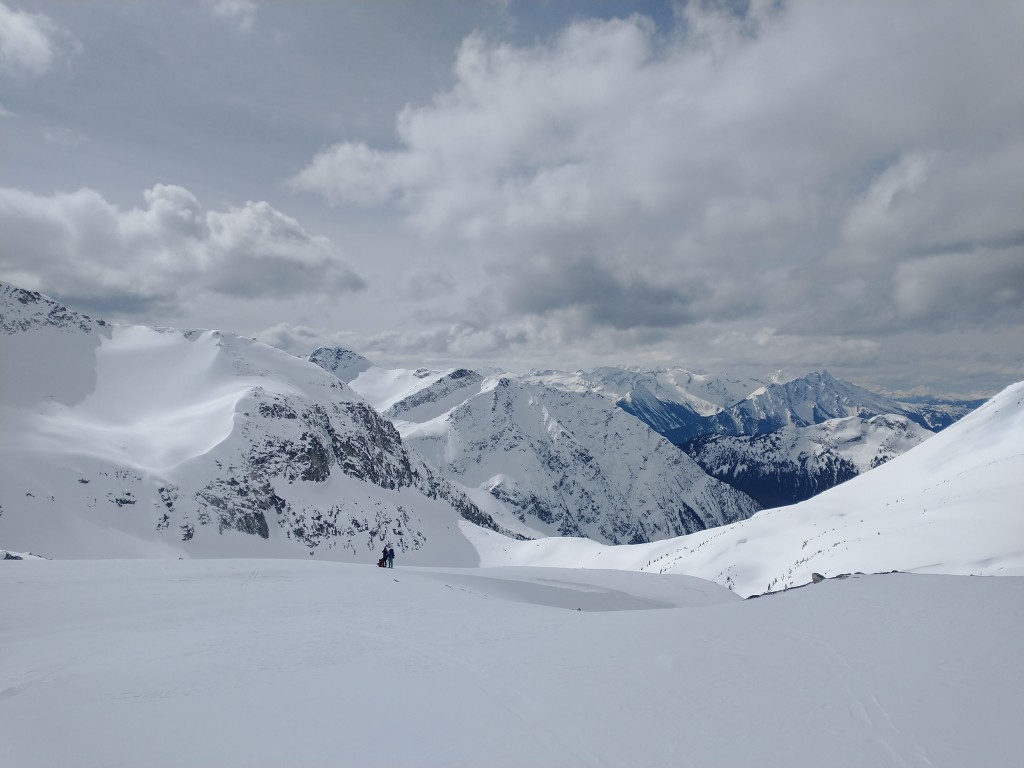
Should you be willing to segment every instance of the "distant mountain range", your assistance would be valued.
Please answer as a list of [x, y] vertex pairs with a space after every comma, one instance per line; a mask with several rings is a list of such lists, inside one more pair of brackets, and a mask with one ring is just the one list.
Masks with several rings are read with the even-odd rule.
[[875, 469], [801, 503], [763, 511], [746, 520], [686, 536], [630, 548], [612, 548], [589, 542], [535, 541], [488, 549], [483, 565], [531, 565], [595, 568], [618, 568], [693, 575], [720, 583], [747, 597], [809, 584], [819, 577], [835, 577], [858, 572], [873, 573], [899, 571], [986, 576], [1024, 574], [1024, 516], [1021, 512], [1021, 478], [1024, 474], [1024, 382], [1011, 385], [957, 423]]
[[529, 377], [571, 391], [590, 389], [608, 398], [683, 449], [709, 473], [749, 495], [765, 508], [799, 502], [860, 474], [919, 443], [981, 405], [985, 400], [952, 400], [919, 396], [903, 402], [837, 379], [825, 370], [787, 379], [781, 372], [760, 378], [728, 378], [679, 368], [650, 370], [619, 368], [600, 368], [593, 371], [567, 374], [550, 371], [536, 372]]
[[345, 349], [318, 349], [309, 358], [339, 376], [396, 424], [406, 443], [427, 461], [441, 476], [462, 486], [474, 501], [510, 530], [520, 526], [525, 535], [583, 536], [607, 543], [637, 543], [679, 535], [747, 517], [760, 508], [749, 497], [708, 476], [695, 462], [655, 432], [615, 406], [613, 401], [585, 389], [571, 390], [507, 375], [488, 377], [463, 369], [436, 371], [375, 368]]
[[909, 451], [971, 409], [971, 402], [901, 402], [835, 379], [825, 372], [798, 377], [728, 378], [676, 369], [601, 368], [588, 372], [512, 375], [461, 369], [383, 369], [351, 350], [324, 347], [305, 360], [230, 333], [112, 325], [75, 312], [42, 295], [0, 282], [0, 453], [0, 547], [58, 557], [146, 556], [307, 555], [366, 562], [388, 541], [408, 563], [476, 564], [481, 528], [507, 538], [586, 537], [603, 544], [640, 544], [740, 522], [761, 509], [807, 498]]
[[826, 371], [790, 378], [777, 374], [759, 379], [717, 377], [704, 373], [694, 373], [681, 369], [661, 369], [649, 371], [634, 369], [602, 368], [591, 372], [568, 375], [549, 372], [534, 374], [554, 385], [569, 389], [584, 386], [614, 399], [621, 408], [643, 421], [679, 446], [703, 435], [754, 435], [767, 434], [788, 426], [805, 427], [837, 418], [901, 415], [931, 431], [939, 431], [980, 405], [984, 400], [951, 401], [916, 398], [916, 402], [902, 402], [835, 378]]

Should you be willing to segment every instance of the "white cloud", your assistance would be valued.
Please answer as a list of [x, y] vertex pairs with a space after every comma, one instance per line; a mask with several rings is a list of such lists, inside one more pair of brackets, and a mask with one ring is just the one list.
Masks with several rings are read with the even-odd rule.
[[343, 292], [361, 288], [364, 283], [338, 248], [325, 238], [308, 235], [296, 220], [279, 212], [265, 202], [246, 202], [243, 206], [222, 211], [207, 210], [186, 188], [159, 184], [144, 192], [146, 207], [121, 210], [92, 189], [43, 197], [19, 190], [0, 188], [0, 224], [5, 242], [0, 261], [0, 276], [23, 286], [115, 309], [119, 306], [174, 305], [202, 294], [255, 298], [270, 298]]
[[[487, 298], [495, 328], [525, 315], [606, 334], [640, 330], [659, 340], [674, 328], [747, 319], [752, 328], [773, 324], [787, 339], [822, 334], [826, 339], [920, 328], [940, 319], [943, 302], [954, 299], [958, 324], [985, 324], [992, 307], [983, 287], [1017, 276], [1011, 265], [1022, 260], [1024, 181], [1024, 79], [1017, 76], [1024, 5], [1004, 2], [968, 7], [958, 2], [777, 3], [764, 0], [739, 17], [715, 4], [688, 3], [672, 33], [664, 37], [643, 17], [574, 23], [549, 42], [520, 47], [474, 34], [461, 43], [454, 68], [455, 86], [425, 104], [409, 105], [397, 116], [397, 150], [344, 141], [319, 153], [291, 182], [295, 188], [317, 191], [335, 204], [394, 204], [420, 233], [453, 242], [465, 265], [481, 260], [490, 279], [485, 289], [467, 283], [461, 290], [468, 307]], [[977, 290], [955, 291], [962, 270], [974, 269]]]
[[46, 141], [55, 145], [65, 147], [77, 147], [82, 145], [88, 140], [85, 135], [66, 127], [62, 127], [44, 131], [43, 136]]
[[0, 72], [13, 76], [24, 75], [41, 76], [47, 73], [59, 58], [64, 46], [73, 50], [80, 50], [80, 44], [64, 31], [57, 27], [48, 16], [14, 10], [0, 2]]
[[315, 349], [322, 346], [332, 346], [355, 349], [361, 348], [363, 342], [362, 338], [352, 332], [342, 331], [329, 331], [300, 324], [293, 325], [285, 321], [257, 333], [255, 337], [258, 341], [274, 346], [296, 355], [306, 357]]
[[205, 0], [208, 11], [215, 18], [233, 24], [240, 30], [244, 32], [249, 32], [254, 28], [256, 15], [258, 7], [254, 0]]

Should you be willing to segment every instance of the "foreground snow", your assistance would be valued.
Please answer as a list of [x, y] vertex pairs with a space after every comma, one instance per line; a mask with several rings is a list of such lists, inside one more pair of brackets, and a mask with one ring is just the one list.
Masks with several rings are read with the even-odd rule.
[[530, 569], [409, 569], [284, 560], [23, 561], [0, 566], [4, 607], [0, 629], [0, 765], [293, 766], [619, 766], [688, 765], [1010, 766], [1024, 763], [1024, 660], [1018, 645], [1024, 630], [1024, 579], [894, 575], [838, 580], [745, 602], [721, 587], [691, 577], [609, 571]]

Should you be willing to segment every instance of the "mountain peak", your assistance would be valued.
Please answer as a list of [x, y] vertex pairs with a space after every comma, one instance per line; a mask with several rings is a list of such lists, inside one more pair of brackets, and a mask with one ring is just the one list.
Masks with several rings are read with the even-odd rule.
[[361, 373], [372, 367], [372, 363], [365, 357], [351, 350], [340, 347], [319, 347], [310, 354], [308, 360], [334, 375], [346, 383], [350, 383]]

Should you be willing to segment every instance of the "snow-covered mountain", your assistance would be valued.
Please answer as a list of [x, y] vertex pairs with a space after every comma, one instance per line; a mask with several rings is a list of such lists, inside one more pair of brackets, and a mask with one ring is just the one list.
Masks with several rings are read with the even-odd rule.
[[795, 376], [782, 370], [757, 378], [725, 377], [678, 368], [646, 370], [638, 368], [603, 367], [587, 372], [536, 371], [525, 378], [574, 392], [592, 391], [612, 400], [621, 408], [687, 451], [705, 470], [768, 507], [798, 502], [839, 484], [909, 448], [979, 406], [983, 402], [915, 398], [913, 403], [900, 401], [833, 378], [827, 371]]
[[1024, 382], [1013, 385], [947, 429], [875, 469], [799, 504], [766, 510], [737, 523], [671, 540], [632, 547], [608, 548], [589, 542], [548, 539], [506, 546], [484, 535], [476, 542], [486, 565], [511, 564], [633, 569], [694, 575], [721, 583], [745, 597], [811, 583], [814, 572], [826, 577], [855, 572], [911, 571], [925, 573], [988, 575], [1024, 575], [1024, 508], [1020, 502], [1024, 472]]
[[630, 402], [646, 395], [656, 398], [662, 403], [686, 406], [688, 411], [700, 415], [712, 415], [738, 402], [757, 389], [775, 380], [771, 375], [761, 378], [720, 376], [701, 371], [694, 372], [680, 367], [648, 369], [633, 367], [604, 366], [592, 370], [567, 373], [549, 370], [532, 372], [527, 379], [574, 391], [592, 391], [614, 400]]
[[706, 434], [743, 435], [767, 434], [787, 426], [807, 426], [838, 418], [856, 416], [865, 419], [880, 415], [904, 416], [931, 431], [941, 430], [985, 401], [919, 397], [900, 401], [834, 378], [826, 371], [797, 376], [779, 371], [759, 377], [729, 377], [677, 368], [646, 369], [621, 367], [602, 367], [594, 370], [569, 373], [550, 371], [534, 372], [525, 378], [572, 391], [593, 391], [613, 400], [623, 409], [679, 445], [685, 445], [695, 438]]
[[396, 429], [342, 381], [310, 363], [254, 341], [218, 331], [184, 331], [113, 325], [78, 314], [39, 294], [0, 283], [0, 417], [4, 426], [0, 435], [0, 544], [13, 550], [28, 550], [55, 557], [280, 555], [324, 555], [333, 559], [369, 561], [385, 539], [411, 561], [474, 564], [475, 554], [459, 532], [458, 520], [494, 526], [489, 516], [405, 448]]
[[[406, 442], [443, 476], [464, 486], [476, 502], [510, 530], [523, 525], [526, 533], [589, 537], [607, 543], [652, 541], [745, 518], [760, 508], [749, 497], [708, 476], [687, 456], [642, 423], [615, 407], [614, 401], [586, 389], [554, 386], [533, 376], [523, 379], [506, 376], [488, 378], [460, 368], [447, 371], [363, 369], [353, 376], [351, 368], [343, 367], [341, 375], [349, 377], [350, 385], [393, 421]], [[350, 353], [322, 348], [310, 357], [332, 371], [336, 360], [351, 360]]]
[[912, 404], [902, 403], [833, 377], [825, 370], [788, 381], [771, 383], [753, 392], [738, 403], [693, 425], [690, 435], [684, 429], [673, 435], [674, 442], [680, 443], [702, 434], [756, 435], [770, 433], [787, 426], [807, 426], [834, 419], [854, 416], [864, 418], [888, 414], [905, 416], [931, 430], [940, 429], [947, 426], [970, 410], [970, 406]]
[[753, 497], [766, 509], [805, 500], [882, 464], [918, 445], [934, 434], [905, 416], [881, 415], [868, 418], [851, 416], [802, 427], [787, 425], [772, 433], [749, 436], [708, 435], [696, 438], [683, 448], [705, 471]]

